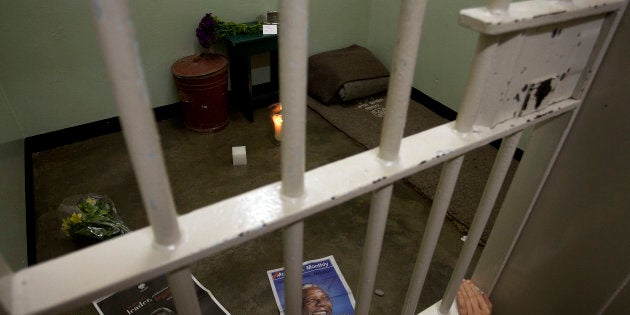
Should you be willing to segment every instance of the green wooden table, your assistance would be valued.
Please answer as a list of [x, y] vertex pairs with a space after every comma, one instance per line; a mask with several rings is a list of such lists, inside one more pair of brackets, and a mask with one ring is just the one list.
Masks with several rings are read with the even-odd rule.
[[[278, 92], [279, 87], [278, 74], [278, 52], [277, 35], [248, 34], [242, 35], [226, 36], [229, 57], [230, 69], [230, 79], [233, 101], [247, 119], [253, 123], [253, 110], [255, 106], [268, 105], [277, 102], [279, 97]], [[259, 54], [269, 52], [271, 73], [270, 78], [270, 82], [252, 86], [251, 63], [251, 56]]]

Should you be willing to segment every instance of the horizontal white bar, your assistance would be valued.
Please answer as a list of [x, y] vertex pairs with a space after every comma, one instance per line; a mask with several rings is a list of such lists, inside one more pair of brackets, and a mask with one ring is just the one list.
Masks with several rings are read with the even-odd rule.
[[549, 106], [540, 112], [506, 121], [489, 130], [475, 133], [458, 133], [451, 122], [405, 138], [401, 144], [400, 157], [397, 162], [385, 162], [377, 157], [377, 148], [323, 166], [307, 172], [305, 176], [305, 195], [300, 198], [282, 198], [280, 191], [280, 182], [267, 185], [180, 216], [178, 220], [185, 240], [171, 251], [154, 245], [152, 232], [148, 227], [20, 271], [0, 280], [0, 297], [13, 314], [30, 314], [59, 311], [78, 304], [87, 302], [106, 294], [115, 287], [130, 285], [182, 267], [195, 261], [296, 222], [355, 197], [391, 184], [405, 177], [443, 162], [478, 147], [575, 108], [580, 103], [576, 100], [567, 100]]
[[484, 34], [491, 35], [497, 35], [520, 30], [568, 21], [580, 18], [599, 15], [617, 10], [623, 6], [625, 0], [575, 0], [571, 2], [565, 1], [549, 1], [533, 0], [512, 3], [505, 14], [491, 14], [486, 7], [481, 7], [466, 9], [460, 11], [459, 23], [464, 26]]

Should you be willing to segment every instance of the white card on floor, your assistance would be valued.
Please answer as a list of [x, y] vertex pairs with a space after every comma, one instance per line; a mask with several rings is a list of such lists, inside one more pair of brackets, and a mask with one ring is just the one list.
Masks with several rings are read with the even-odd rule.
[[277, 25], [275, 25], [263, 24], [262, 26], [263, 34], [268, 35], [273, 34], [277, 34]]

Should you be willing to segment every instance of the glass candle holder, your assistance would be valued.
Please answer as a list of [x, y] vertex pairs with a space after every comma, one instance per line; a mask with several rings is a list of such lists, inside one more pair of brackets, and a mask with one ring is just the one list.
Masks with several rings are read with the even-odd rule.
[[282, 137], [282, 125], [283, 121], [282, 112], [282, 106], [279, 102], [270, 106], [270, 116], [272, 123], [274, 132], [273, 133], [273, 142], [276, 144], [280, 144]]

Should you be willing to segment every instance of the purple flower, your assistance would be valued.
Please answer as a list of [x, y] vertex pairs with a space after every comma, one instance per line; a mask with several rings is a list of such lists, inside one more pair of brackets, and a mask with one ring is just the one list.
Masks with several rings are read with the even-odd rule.
[[217, 29], [216, 31], [217, 23], [215, 17], [213, 17], [211, 13], [207, 13], [201, 20], [196, 30], [196, 35], [198, 39], [201, 46], [205, 48], [208, 48], [217, 41]]

